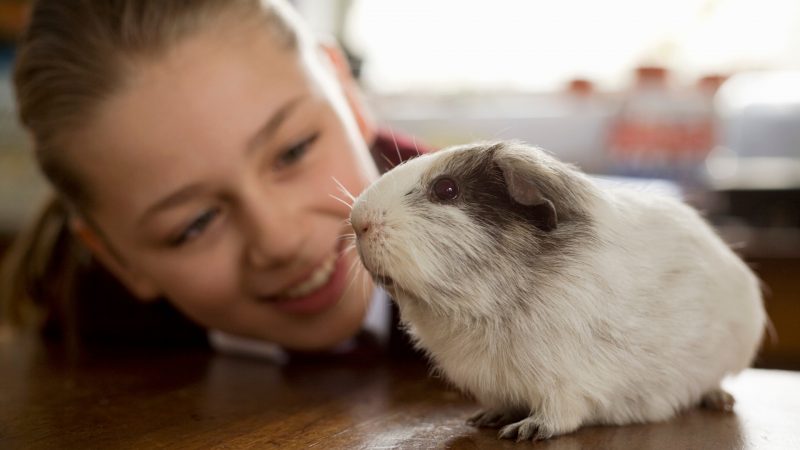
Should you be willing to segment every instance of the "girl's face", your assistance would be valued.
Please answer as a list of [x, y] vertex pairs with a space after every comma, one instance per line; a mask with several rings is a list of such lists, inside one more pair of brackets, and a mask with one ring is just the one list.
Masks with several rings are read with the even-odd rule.
[[268, 340], [293, 348], [313, 349], [331, 346], [353, 335], [360, 327], [373, 289], [353, 251], [346, 252], [349, 208], [331, 196], [344, 198], [335, 181], [356, 195], [378, 176], [331, 63], [317, 50], [298, 51], [281, 48], [268, 31], [238, 27], [237, 31], [205, 31], [182, 42], [154, 62], [134, 62], [133, 75], [116, 95], [104, 101], [98, 114], [85, 129], [77, 130], [70, 144], [78, 172], [96, 200], [88, 214], [102, 234], [103, 245], [91, 245], [96, 255], [140, 297], [165, 296], [199, 324], [231, 333]]

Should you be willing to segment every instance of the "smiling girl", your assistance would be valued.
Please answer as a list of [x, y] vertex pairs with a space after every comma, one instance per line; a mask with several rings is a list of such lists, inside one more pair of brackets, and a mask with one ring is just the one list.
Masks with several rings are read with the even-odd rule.
[[[126, 292], [166, 314], [163, 299], [203, 329], [275, 343], [293, 350], [329, 349], [351, 338], [362, 328], [374, 290], [353, 252], [345, 252], [349, 208], [331, 196], [343, 196], [336, 183], [355, 195], [379, 176], [374, 156], [389, 150], [368, 119], [344, 59], [336, 47], [317, 42], [291, 9], [279, 0], [195, 0], [190, 2], [155, 0], [76, 1], [40, 0], [34, 4], [29, 29], [19, 48], [15, 77], [20, 117], [34, 139], [37, 160], [57, 194], [40, 221], [17, 246], [6, 283], [5, 307], [8, 320], [22, 322], [33, 304], [51, 328], [68, 331], [71, 322], [78, 335], [90, 333], [90, 321], [113, 331], [118, 325], [110, 317], [97, 317], [123, 303]], [[176, 330], [168, 319], [140, 323], [128, 316], [127, 325], [143, 335], [159, 336]], [[116, 281], [97, 281], [104, 271]], [[90, 251], [91, 261], [79, 256], [82, 249]], [[125, 291], [112, 288], [118, 282]]]

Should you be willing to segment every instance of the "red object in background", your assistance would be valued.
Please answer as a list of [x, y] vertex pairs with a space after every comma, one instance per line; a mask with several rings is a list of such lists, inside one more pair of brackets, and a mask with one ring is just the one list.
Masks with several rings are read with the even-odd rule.
[[569, 82], [566, 89], [569, 94], [575, 95], [581, 97], [589, 97], [594, 93], [595, 89], [594, 84], [590, 80], [584, 79], [578, 78], [580, 79], [574, 79]]
[[666, 68], [658, 66], [643, 66], [637, 68], [635, 71], [636, 86], [644, 88], [658, 86], [656, 87], [666, 89], [667, 85], [669, 72]]
[[700, 78], [697, 83], [698, 89], [707, 94], [713, 96], [724, 82], [730, 77], [720, 74], [710, 74]]
[[713, 95], [726, 77], [718, 75], [708, 76], [698, 81], [697, 86], [687, 90], [673, 90], [669, 84], [669, 71], [665, 68], [654, 66], [637, 68], [634, 86], [625, 97], [618, 115], [611, 128], [609, 138], [609, 153], [616, 163], [626, 166], [629, 172], [639, 172], [643, 175], [665, 175], [676, 174], [688, 166], [695, 165], [703, 161], [716, 144], [715, 113], [713, 106]]
[[669, 94], [667, 86], [667, 69], [660, 67], [649, 66], [636, 68], [634, 85], [625, 97], [620, 111], [612, 127], [610, 135], [610, 149], [612, 156], [616, 159], [648, 160], [660, 156], [666, 156], [671, 146], [670, 142], [669, 115]]
[[14, 41], [20, 36], [27, 25], [30, 12], [30, 5], [28, 1], [23, 1], [19, 0], [15, 1], [3, 0], [0, 4], [0, 40]]

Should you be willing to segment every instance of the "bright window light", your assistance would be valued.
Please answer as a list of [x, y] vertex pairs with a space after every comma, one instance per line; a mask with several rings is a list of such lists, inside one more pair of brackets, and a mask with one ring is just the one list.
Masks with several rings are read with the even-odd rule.
[[601, 87], [614, 88], [628, 82], [633, 67], [644, 64], [659, 64], [673, 69], [678, 75], [692, 78], [711, 72], [729, 73], [745, 69], [776, 68], [800, 68], [800, 0], [561, 0], [557, 1], [529, 0], [353, 0], [344, 38], [365, 60], [364, 79], [368, 87], [378, 92], [414, 91], [511, 90], [544, 91], [562, 88], [569, 79], [577, 77], [591, 78]]

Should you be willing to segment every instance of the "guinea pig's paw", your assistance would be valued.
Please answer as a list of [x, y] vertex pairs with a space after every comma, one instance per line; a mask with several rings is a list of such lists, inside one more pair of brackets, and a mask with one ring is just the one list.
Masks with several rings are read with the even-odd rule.
[[478, 427], [491, 428], [498, 428], [525, 418], [528, 414], [527, 412], [513, 409], [489, 409], [480, 411], [469, 418], [466, 422], [470, 425]]
[[502, 439], [513, 439], [518, 442], [528, 440], [547, 440], [555, 434], [554, 430], [549, 429], [533, 416], [531, 416], [505, 426], [499, 432], [498, 437]]
[[549, 439], [555, 436], [571, 433], [579, 428], [583, 421], [580, 414], [567, 414], [568, 410], [554, 409], [549, 414], [539, 409], [531, 415], [517, 422], [507, 425], [500, 430], [498, 437], [505, 439], [516, 439], [517, 441], [530, 440], [536, 441]]
[[721, 388], [717, 388], [707, 392], [701, 397], [700, 405], [704, 408], [711, 410], [727, 412], [732, 412], [735, 402], [734, 397], [729, 393]]

